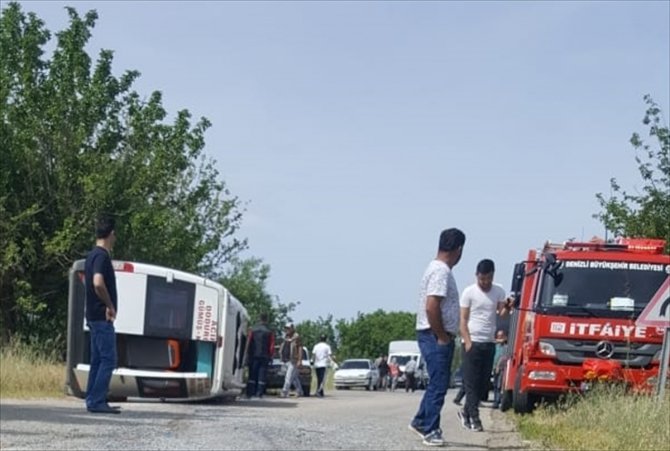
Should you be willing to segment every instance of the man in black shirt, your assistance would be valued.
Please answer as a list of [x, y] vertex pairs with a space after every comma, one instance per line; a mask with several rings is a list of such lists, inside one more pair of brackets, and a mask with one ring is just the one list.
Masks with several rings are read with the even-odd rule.
[[259, 323], [250, 330], [247, 345], [247, 356], [249, 368], [249, 377], [247, 385], [247, 398], [254, 396], [262, 398], [265, 392], [267, 373], [267, 368], [273, 356], [275, 339], [274, 333], [268, 326], [268, 315], [265, 313], [260, 313]]
[[114, 269], [112, 265], [110, 254], [116, 241], [115, 224], [114, 219], [110, 217], [100, 217], [96, 222], [96, 247], [87, 254], [85, 264], [86, 310], [86, 319], [90, 334], [90, 366], [86, 394], [86, 406], [88, 411], [92, 413], [119, 413], [119, 410], [108, 405], [107, 400], [107, 394], [112, 374], [117, 364], [116, 342], [115, 331], [113, 323], [117, 314], [117, 293]]

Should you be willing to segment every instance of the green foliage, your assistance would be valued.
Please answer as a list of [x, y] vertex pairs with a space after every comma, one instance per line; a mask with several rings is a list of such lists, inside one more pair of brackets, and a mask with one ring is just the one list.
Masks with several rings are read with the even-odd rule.
[[[269, 277], [270, 267], [257, 258], [251, 258], [244, 260], [237, 258], [231, 260], [230, 268], [223, 274], [219, 281], [224, 286], [239, 300], [243, 303], [253, 321], [257, 320], [261, 313], [266, 313], [272, 316], [273, 304], [271, 295], [266, 292], [266, 281]], [[275, 318], [270, 317], [270, 323]]]
[[227, 288], [246, 308], [251, 318], [252, 323], [258, 321], [261, 313], [267, 313], [269, 318], [269, 324], [276, 331], [282, 331], [285, 324], [291, 320], [290, 315], [295, 309], [298, 304], [294, 303], [283, 304], [277, 296], [273, 296], [267, 291], [266, 284], [270, 271], [270, 266], [263, 263], [261, 259], [256, 258], [242, 259], [236, 257], [231, 259], [229, 269], [220, 277], [219, 282]]
[[416, 319], [415, 314], [407, 312], [385, 312], [382, 308], [370, 314], [363, 314], [359, 312], [356, 319], [348, 321], [341, 319], [337, 321], [336, 326], [338, 337], [338, 359], [355, 358], [373, 358], [388, 352], [388, 345], [390, 341], [399, 340], [416, 340], [415, 323]]
[[102, 49], [94, 63], [85, 49], [98, 16], [94, 10], [82, 17], [72, 8], [67, 8], [69, 27], [57, 33], [55, 51], [49, 60], [42, 57], [52, 35], [34, 14], [25, 14], [18, 3], [10, 3], [1, 11], [0, 24], [0, 298], [3, 339], [17, 332], [39, 343], [57, 331], [65, 331], [67, 300], [67, 270], [74, 260], [82, 258], [93, 243], [93, 219], [101, 210], [116, 215], [118, 239], [114, 257], [163, 265], [212, 277], [219, 275], [221, 267], [247, 245], [234, 236], [242, 217], [238, 199], [230, 194], [214, 166], [215, 162], [204, 155], [204, 134], [210, 123], [205, 117], [193, 123], [187, 110], [178, 111], [171, 121], [162, 105], [162, 93], [154, 92], [146, 99], [131, 89], [140, 73], [130, 70], [117, 77], [112, 74], [113, 52]]
[[647, 107], [642, 123], [649, 128], [648, 136], [651, 142], [643, 140], [637, 132], [633, 134], [630, 141], [636, 152], [635, 159], [644, 185], [634, 194], [623, 190], [613, 177], [610, 182], [612, 194], [608, 199], [600, 192], [596, 196], [603, 211], [593, 216], [602, 222], [608, 230], [619, 236], [661, 238], [667, 241], [666, 251], [670, 250], [670, 132], [662, 117], [662, 112], [649, 95], [644, 97]]
[[333, 354], [337, 354], [337, 349], [336, 332], [332, 314], [329, 314], [325, 319], [319, 316], [319, 317], [316, 321], [310, 320], [306, 320], [296, 324], [296, 329], [302, 338], [302, 342], [310, 351], [314, 345], [320, 341], [320, 335], [326, 335], [326, 339], [332, 350]]
[[649, 395], [629, 393], [621, 386], [604, 384], [595, 386], [586, 396], [571, 394], [557, 404], [543, 404], [530, 415], [517, 415], [515, 418], [523, 437], [539, 442], [549, 449], [592, 450], [654, 450], [667, 449], [670, 442], [670, 430], [668, 416], [670, 409], [670, 396], [662, 400]]

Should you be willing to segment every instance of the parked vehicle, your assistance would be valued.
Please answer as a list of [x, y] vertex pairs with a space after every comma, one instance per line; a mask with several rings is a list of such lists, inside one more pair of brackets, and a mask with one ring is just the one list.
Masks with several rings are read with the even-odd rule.
[[388, 361], [391, 362], [394, 358], [398, 365], [401, 374], [397, 382], [397, 387], [404, 387], [406, 379], [405, 374], [405, 367], [411, 358], [415, 357], [417, 360], [416, 382], [417, 388], [426, 388], [428, 381], [428, 373], [426, 369], [425, 364], [419, 349], [418, 342], [414, 340], [399, 340], [389, 342]]
[[[113, 260], [118, 294], [118, 314], [115, 324], [117, 339], [118, 367], [113, 372], [109, 388], [109, 397], [119, 400], [132, 397], [168, 400], [195, 400], [238, 395], [244, 387], [242, 363], [248, 325], [248, 314], [243, 305], [224, 287], [218, 283], [193, 274], [149, 264]], [[67, 342], [66, 383], [68, 394], [84, 398], [90, 365], [90, 335], [85, 320], [84, 260], [77, 260], [70, 270]]]
[[[267, 378], [267, 383], [266, 388], [271, 389], [279, 389], [283, 388], [287, 368], [285, 363], [282, 362], [279, 353], [280, 346], [276, 346], [273, 359], [268, 369]], [[302, 389], [305, 396], [309, 396], [311, 389], [312, 370], [309, 353], [306, 347], [303, 347], [301, 367], [299, 369], [299, 377]]]
[[379, 378], [379, 373], [373, 362], [368, 359], [348, 359], [341, 363], [338, 370], [334, 372], [334, 384], [336, 389], [340, 389], [354, 387], [363, 387], [367, 390], [376, 390], [377, 383]]
[[620, 239], [617, 243], [593, 242], [568, 242], [561, 245], [547, 243], [542, 250], [530, 250], [526, 259], [515, 266], [511, 292], [516, 299], [510, 322], [509, 339], [509, 354], [502, 382], [503, 388], [501, 410], [512, 408], [519, 413], [531, 411], [539, 396], [554, 396], [567, 392], [587, 389], [592, 381], [605, 379], [618, 381], [637, 391], [651, 391], [658, 377], [664, 326], [669, 324], [664, 310], [670, 297], [670, 255], [662, 254], [666, 241], [647, 239]]

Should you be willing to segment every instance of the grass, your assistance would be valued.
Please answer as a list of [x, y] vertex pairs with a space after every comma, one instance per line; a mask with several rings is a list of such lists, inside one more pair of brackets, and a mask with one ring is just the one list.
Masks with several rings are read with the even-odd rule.
[[540, 443], [550, 449], [585, 450], [670, 450], [670, 394], [661, 402], [655, 396], [627, 394], [620, 388], [612, 386], [601, 386], [584, 396], [571, 395], [564, 400], [554, 405], [543, 405], [537, 408], [532, 415], [515, 416], [520, 431], [524, 437]]
[[65, 365], [52, 356], [46, 356], [15, 340], [0, 350], [0, 398], [25, 398], [60, 397], [64, 395], [64, 389]]

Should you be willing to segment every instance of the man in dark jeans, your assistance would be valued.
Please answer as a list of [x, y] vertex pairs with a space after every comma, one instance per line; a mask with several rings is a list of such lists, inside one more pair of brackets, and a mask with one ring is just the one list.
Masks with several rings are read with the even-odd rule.
[[114, 269], [112, 265], [110, 254], [116, 241], [115, 222], [112, 217], [102, 216], [96, 222], [95, 234], [96, 238], [96, 247], [88, 253], [85, 262], [86, 319], [90, 334], [90, 365], [86, 393], [86, 406], [88, 411], [92, 413], [107, 413], [116, 414], [120, 413], [118, 409], [107, 404], [107, 394], [112, 374], [117, 365], [116, 339], [114, 325], [117, 313], [117, 292]]
[[381, 390], [385, 390], [387, 386], [389, 370], [389, 366], [387, 360], [387, 355], [383, 355], [379, 357], [379, 362], [377, 366], [379, 374], [379, 378], [377, 384], [377, 388]]
[[421, 353], [425, 360], [429, 375], [430, 381], [423, 395], [418, 411], [409, 425], [409, 429], [421, 436], [426, 446], [441, 446], [445, 444], [440, 426], [440, 416], [448, 386], [454, 349], [454, 338], [458, 328], [459, 313], [458, 292], [452, 269], [460, 260], [466, 236], [460, 230], [451, 228], [443, 231], [440, 236], [438, 251], [436, 258], [430, 262], [422, 278], [416, 322], [417, 338]]
[[506, 302], [504, 289], [497, 284], [493, 284], [494, 268], [494, 262], [488, 259], [484, 259], [478, 263], [476, 271], [476, 283], [465, 288], [460, 298], [460, 329], [463, 342], [463, 381], [465, 385], [466, 397], [466, 403], [464, 409], [457, 412], [462, 426], [467, 429], [482, 432], [483, 428], [479, 414], [479, 403], [485, 389], [487, 390], [493, 364], [494, 348], [494, 337], [498, 314], [508, 314], [511, 305], [511, 301]]
[[246, 394], [248, 399], [254, 396], [262, 398], [265, 392], [267, 376], [267, 369], [273, 355], [275, 339], [273, 331], [268, 326], [268, 315], [265, 313], [261, 313], [259, 319], [259, 323], [250, 330], [247, 343], [247, 356], [249, 368], [249, 374]]

